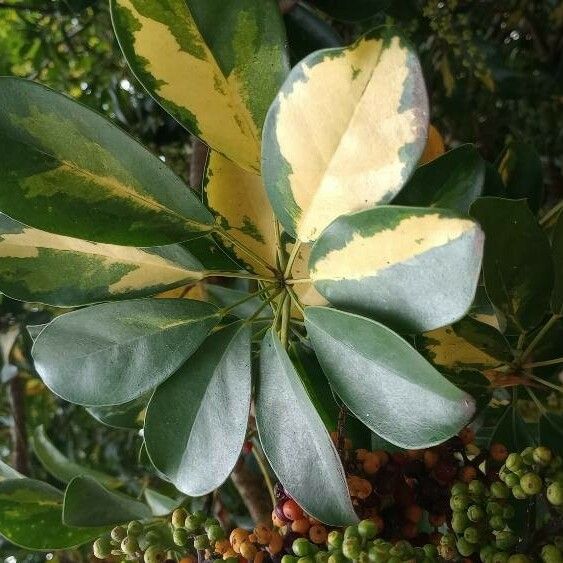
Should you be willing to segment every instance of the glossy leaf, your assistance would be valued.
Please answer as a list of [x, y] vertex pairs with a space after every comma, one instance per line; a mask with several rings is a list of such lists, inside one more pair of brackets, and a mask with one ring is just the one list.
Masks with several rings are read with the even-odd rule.
[[407, 332], [422, 332], [450, 324], [463, 316], [473, 301], [479, 276], [483, 245], [483, 234], [477, 224], [466, 216], [448, 210], [391, 206], [382, 206], [340, 217], [327, 228], [313, 247], [309, 264], [310, 276], [319, 292], [336, 306], [375, 318], [399, 330]]
[[212, 216], [190, 190], [158, 159], [121, 130], [96, 113], [65, 96], [33, 82], [4, 76], [0, 82], [0, 210], [26, 225], [57, 234], [107, 243], [140, 246], [155, 246], [178, 242], [212, 228]]
[[317, 51], [306, 58], [293, 69], [269, 111], [264, 128], [262, 160], [262, 172], [270, 200], [277, 216], [286, 231], [293, 237], [303, 241], [314, 241], [329, 223], [340, 215], [390, 201], [403, 186], [416, 165], [425, 145], [428, 122], [428, 103], [420, 65], [414, 50], [394, 30], [383, 28], [366, 34], [349, 47]]
[[118, 405], [91, 407], [86, 408], [88, 413], [101, 423], [113, 428], [137, 430], [143, 426], [142, 414], [148, 403], [150, 398], [151, 391], [132, 401]]
[[147, 450], [153, 464], [181, 491], [191, 496], [202, 496], [218, 488], [230, 475], [239, 457], [245, 439], [251, 400], [251, 365], [250, 326], [237, 323], [210, 336], [183, 367], [156, 390], [149, 404], [145, 420], [144, 434]]
[[69, 548], [81, 545], [92, 541], [104, 531], [97, 528], [82, 530], [66, 526], [62, 523], [63, 493], [46, 483], [25, 478], [0, 481], [0, 534], [13, 544], [32, 550], [42, 551]]
[[474, 146], [467, 144], [454, 149], [418, 168], [409, 181], [394, 201], [395, 204], [402, 205], [435, 207], [456, 210], [462, 213], [468, 213], [470, 207], [477, 197], [482, 195], [485, 177], [485, 163]]
[[556, 224], [553, 234], [552, 243], [552, 249], [553, 261], [555, 269], [555, 280], [551, 303], [553, 312], [558, 314], [563, 315], [563, 213], [561, 213]]
[[176, 500], [147, 487], [144, 491], [144, 497], [154, 516], [166, 516], [170, 514], [181, 505], [181, 501]]
[[168, 0], [156, 3], [139, 0], [112, 0], [111, 5], [114, 28], [124, 54], [135, 75], [152, 96], [187, 129], [199, 137], [213, 149], [247, 169], [259, 171], [260, 140], [262, 125], [269, 106], [289, 70], [285, 49], [285, 35], [278, 8], [275, 0], [232, 0], [225, 4], [223, 0]]
[[355, 22], [367, 19], [375, 15], [385, 9], [389, 4], [391, 0], [347, 0], [344, 2], [341, 0], [313, 0], [311, 3], [332, 17], [347, 22]]
[[[204, 183], [204, 193], [206, 205], [218, 218], [219, 222], [234, 238], [272, 266], [276, 266], [276, 235], [272, 210], [261, 178], [258, 174], [246, 171], [234, 164], [218, 153], [212, 151], [207, 162]], [[219, 237], [222, 243], [239, 263], [244, 264], [257, 273], [272, 273], [267, 269], [255, 261], [237, 247]]]
[[425, 333], [417, 340], [419, 348], [427, 359], [438, 369], [450, 372], [473, 369], [483, 371], [495, 368], [512, 360], [512, 354], [509, 344], [501, 333], [490, 325], [477, 321], [469, 316], [449, 326]]
[[0, 290], [10, 297], [30, 302], [39, 302], [62, 307], [83, 305], [97, 302], [151, 295], [168, 289], [203, 279], [203, 266], [180, 245], [142, 249], [129, 246], [121, 246], [87, 242], [82, 240], [53, 234], [30, 228], [0, 213]]
[[354, 415], [373, 431], [388, 441], [403, 448], [422, 448], [437, 444], [456, 434], [472, 417], [475, 407], [473, 399], [450, 383], [402, 338], [380, 323], [352, 314], [322, 307], [310, 307], [305, 310], [305, 319], [307, 331], [320, 363], [334, 390]]
[[[270, 329], [262, 342], [260, 361], [260, 371], [256, 403], [256, 420], [261, 444], [271, 466], [282, 484], [307, 513], [327, 524], [337, 526], [345, 525], [358, 521], [349, 496], [345, 474], [336, 449], [319, 415], [311, 403], [299, 376], [276, 335]], [[291, 412], [291, 424], [287, 421]]]
[[516, 141], [510, 144], [504, 152], [501, 158], [498, 169], [506, 190], [506, 197], [513, 199], [526, 198], [530, 209], [536, 214], [543, 200], [543, 176], [541, 160], [539, 155], [533, 146], [527, 143]]
[[128, 496], [108, 490], [91, 477], [85, 476], [78, 476], [69, 483], [65, 492], [62, 520], [65, 525], [82, 528], [109, 526], [126, 523], [132, 520], [149, 518], [152, 514], [148, 506]]
[[208, 303], [189, 300], [167, 299], [147, 299], [97, 305], [58, 317], [43, 330], [35, 342], [32, 351], [36, 368], [46, 385], [55, 393], [70, 402], [88, 406], [100, 406], [120, 404], [134, 400], [166, 379], [197, 349], [211, 330], [220, 320], [216, 307]]
[[485, 254], [483, 264], [484, 280], [488, 296], [496, 307], [517, 327], [521, 330], [531, 329], [541, 321], [547, 308], [553, 283], [553, 267], [550, 248], [548, 240], [528, 206], [525, 200], [515, 200], [488, 197], [478, 199], [471, 208], [471, 213], [480, 223], [485, 233]]
[[118, 478], [112, 477], [104, 473], [82, 466], [71, 461], [58, 450], [46, 435], [44, 427], [41, 425], [36, 428], [33, 434], [32, 444], [34, 453], [46, 470], [53, 476], [60, 481], [67, 483], [77, 476], [84, 475], [90, 476], [109, 488], [118, 488], [123, 484]]

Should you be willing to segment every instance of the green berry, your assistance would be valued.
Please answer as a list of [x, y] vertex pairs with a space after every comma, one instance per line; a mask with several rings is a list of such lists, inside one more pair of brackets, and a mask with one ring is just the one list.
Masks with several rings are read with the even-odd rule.
[[516, 486], [512, 488], [512, 493], [515, 498], [519, 500], [522, 500], [527, 498], [526, 494], [520, 485]]
[[503, 510], [503, 506], [497, 502], [495, 501], [489, 501], [486, 506], [486, 513], [492, 516], [502, 514]]
[[191, 532], [195, 532], [199, 530], [201, 526], [201, 520], [193, 514], [192, 515], [188, 515], [184, 523], [185, 528], [189, 531]]
[[199, 535], [195, 537], [194, 542], [194, 548], [199, 551], [202, 550], [207, 549], [209, 546], [209, 539], [207, 535]]
[[520, 480], [520, 486], [526, 495], [531, 496], [539, 494], [541, 491], [543, 486], [543, 482], [540, 476], [535, 473], [529, 472], [524, 475]]
[[226, 534], [222, 527], [218, 524], [214, 524], [207, 528], [207, 534], [209, 539], [212, 543], [226, 538]]
[[134, 537], [138, 537], [143, 533], [144, 527], [139, 521], [132, 521], [128, 524], [127, 531], [127, 535], [130, 536]]
[[292, 545], [292, 549], [295, 555], [299, 557], [306, 557], [312, 555], [314, 551], [311, 543], [305, 538], [297, 538]]
[[362, 551], [357, 559], [358, 563], [369, 563], [369, 557], [367, 552], [366, 551]]
[[347, 527], [344, 532], [344, 539], [345, 539], [352, 537], [360, 537], [359, 530], [358, 532], [358, 528], [356, 525], [352, 525]]
[[426, 557], [427, 557], [434, 560], [436, 559], [438, 555], [437, 548], [435, 545], [431, 544], [425, 544], [422, 549]]
[[555, 506], [559, 506], [563, 505], [563, 486], [562, 482], [558, 481], [552, 483], [548, 486], [546, 495], [548, 502]]
[[512, 505], [508, 505], [503, 508], [503, 511], [502, 516], [505, 520], [509, 520], [515, 517], [515, 510], [513, 506]]
[[561, 551], [553, 544], [546, 544], [542, 549], [541, 554], [541, 558], [544, 563], [561, 563], [563, 559]]
[[349, 559], [357, 559], [361, 551], [361, 544], [358, 537], [348, 537], [343, 541], [342, 551], [344, 556]]
[[[533, 459], [535, 463], [541, 466], [546, 466], [550, 464], [553, 459], [553, 454], [551, 450], [546, 447], [541, 446], [533, 449]], [[517, 561], [513, 563], [518, 563]]]
[[149, 530], [145, 536], [145, 540], [147, 544], [157, 544], [162, 541], [161, 540], [161, 534], [158, 532], [154, 530]]
[[330, 553], [326, 551], [318, 551], [320, 552], [316, 553], [314, 558], [316, 563], [328, 563], [328, 560], [330, 556]]
[[521, 456], [516, 453], [512, 453], [506, 458], [505, 465], [507, 469], [513, 472], [517, 471], [521, 468], [523, 464], [523, 460]]
[[438, 553], [441, 558], [447, 561], [452, 560], [457, 557], [457, 553], [456, 548], [448, 545], [442, 545], [442, 544], [438, 546]]
[[112, 529], [111, 534], [111, 539], [115, 541], [120, 543], [127, 535], [127, 532], [125, 528], [121, 526], [117, 526]]
[[213, 526], [217, 526], [220, 525], [219, 521], [215, 518], [207, 518], [204, 522], [203, 527], [206, 532]]
[[466, 513], [461, 511], [457, 511], [453, 513], [451, 523], [453, 531], [459, 534], [463, 533], [465, 529], [470, 525], [470, 521]]
[[138, 542], [136, 538], [132, 536], [128, 536], [122, 540], [121, 545], [121, 550], [127, 555], [131, 556], [135, 554], [139, 548]]
[[496, 535], [495, 544], [498, 549], [504, 550], [508, 550], [514, 546], [516, 539], [512, 532], [506, 530], [504, 531], [499, 531]]
[[507, 474], [504, 480], [505, 483], [507, 487], [512, 488], [515, 486], [519, 485], [520, 481], [520, 478], [514, 473], [510, 473], [508, 474]]
[[187, 546], [189, 539], [189, 535], [188, 531], [184, 528], [176, 528], [173, 533], [173, 540], [175, 544], [181, 547]]
[[472, 526], [469, 527], [464, 530], [464, 539], [468, 542], [472, 544], [478, 544], [480, 540], [481, 534], [480, 534], [478, 529]]
[[172, 514], [171, 523], [174, 528], [180, 528], [184, 527], [185, 521], [188, 515], [186, 510], [183, 508], [177, 508]]
[[159, 547], [155, 546], [149, 546], [144, 553], [144, 563], [161, 563], [165, 560], [165, 555], [163, 551]]
[[501, 551], [495, 553], [492, 558], [491, 563], [507, 563], [509, 558], [509, 554]]
[[393, 556], [398, 557], [402, 559], [413, 554], [414, 550], [409, 542], [404, 540], [399, 540], [401, 541], [396, 542], [394, 546], [390, 549], [389, 553]]
[[457, 551], [464, 557], [468, 557], [475, 551], [475, 546], [467, 541], [465, 538], [460, 538], [456, 543]]
[[328, 563], [345, 563], [346, 559], [341, 552], [337, 551], [336, 551], [332, 553], [331, 554], [328, 559]]
[[479, 555], [482, 562], [485, 563], [489, 563], [496, 551], [494, 547], [495, 546], [493, 546], [489, 544], [481, 548]]
[[521, 456], [524, 463], [525, 464], [530, 466], [534, 464], [533, 454], [534, 448], [532, 447], [527, 447], [526, 449], [522, 451]]
[[530, 563], [530, 560], [526, 555], [522, 554], [514, 554], [509, 557], [508, 562], [509, 563]]
[[369, 540], [374, 538], [378, 534], [378, 530], [377, 526], [374, 521], [370, 520], [361, 520], [358, 525], [358, 531], [361, 537]]
[[447, 533], [442, 536], [440, 540], [440, 544], [445, 546], [454, 547], [455, 547], [455, 541], [456, 543], [455, 535], [451, 533]]
[[112, 547], [110, 539], [106, 536], [104, 536], [99, 538], [94, 542], [93, 547], [93, 552], [95, 557], [99, 559], [105, 559], [111, 555]]
[[461, 511], [466, 510], [470, 503], [470, 498], [466, 495], [461, 495], [457, 494], [459, 495], [452, 496], [450, 500], [450, 506], [453, 511]]
[[470, 521], [475, 522], [481, 521], [486, 516], [485, 512], [481, 506], [475, 505], [473, 505], [469, 507], [467, 511], [467, 515]]
[[389, 559], [389, 554], [385, 552], [382, 552], [373, 547], [371, 547], [368, 552], [368, 558], [371, 563], [384, 563]]
[[492, 516], [489, 520], [489, 526], [494, 530], [498, 531], [503, 530], [506, 526], [506, 524], [502, 516], [498, 515], [494, 515], [496, 516]]
[[464, 484], [466, 483], [457, 482], [451, 487], [451, 496], [462, 495], [467, 494], [468, 490], [468, 485]]
[[298, 558], [297, 562], [300, 563], [314, 563], [315, 561], [315, 559], [311, 556], [306, 556]]
[[335, 530], [328, 533], [327, 543], [328, 547], [332, 550], [341, 549], [343, 541], [343, 536], [341, 532]]
[[473, 480], [468, 484], [468, 489], [470, 494], [478, 497], [484, 496], [486, 492], [486, 488], [485, 486], [481, 481], [477, 480]]
[[509, 498], [510, 494], [509, 487], [508, 489], [507, 485], [499, 481], [496, 481], [491, 484], [490, 489], [492, 497], [499, 499], [505, 499]]
[[288, 556], [287, 554], [283, 556], [281, 560], [281, 563], [297, 563], [298, 559], [299, 558], [289, 555]]

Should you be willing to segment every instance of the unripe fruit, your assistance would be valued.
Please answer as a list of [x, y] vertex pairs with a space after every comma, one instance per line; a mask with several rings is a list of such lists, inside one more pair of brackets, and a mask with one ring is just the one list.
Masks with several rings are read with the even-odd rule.
[[503, 511], [502, 516], [505, 520], [509, 520], [515, 517], [515, 510], [513, 506], [512, 505], [508, 505], [503, 508]]
[[[314, 557], [315, 563], [328, 563], [328, 558], [329, 560], [330, 555], [328, 552], [324, 551], [319, 551]], [[367, 553], [366, 556], [367, 558]]]
[[514, 554], [514, 555], [509, 556], [508, 563], [530, 563], [531, 560], [525, 555], [523, 554]]
[[112, 547], [110, 540], [107, 536], [98, 538], [93, 545], [93, 552], [95, 557], [99, 559], [105, 559], [111, 555]]
[[172, 514], [171, 521], [173, 528], [180, 528], [184, 527], [185, 521], [188, 515], [187, 511], [183, 508], [177, 508]]
[[207, 534], [210, 542], [215, 542], [223, 539], [227, 536], [221, 525], [215, 524], [207, 527]]
[[491, 484], [490, 489], [492, 497], [500, 499], [506, 499], [510, 497], [510, 492], [507, 486], [503, 483], [496, 481]]
[[551, 544], [546, 544], [542, 549], [541, 554], [541, 558], [544, 563], [560, 563], [563, 559], [562, 555], [559, 549], [555, 545]]
[[251, 543], [247, 541], [242, 543], [240, 547], [240, 552], [241, 556], [248, 560], [253, 561], [257, 554], [257, 548]]
[[438, 553], [441, 558], [447, 561], [452, 560], [457, 556], [457, 553], [455, 547], [452, 547], [448, 545], [439, 545], [438, 548]]
[[473, 480], [469, 483], [468, 488], [468, 490], [470, 494], [478, 497], [484, 496], [486, 492], [486, 488], [485, 486], [481, 481], [477, 480]]
[[358, 531], [361, 537], [369, 540], [372, 539], [377, 535], [378, 531], [376, 524], [370, 520], [362, 520], [358, 525]]
[[550, 464], [553, 458], [553, 454], [551, 450], [546, 447], [541, 446], [533, 449], [533, 459], [535, 463], [541, 466], [546, 466]]
[[185, 547], [188, 543], [189, 538], [189, 534], [185, 528], [177, 528], [173, 533], [173, 540], [175, 544], [181, 547]]
[[506, 524], [503, 518], [499, 515], [494, 515], [496, 516], [492, 516], [489, 520], [489, 524], [492, 529], [496, 531], [499, 531], [504, 529], [506, 525]]
[[121, 550], [127, 555], [131, 556], [135, 554], [139, 548], [138, 542], [135, 537], [129, 536], [122, 540], [121, 545]]
[[297, 563], [298, 558], [294, 556], [289, 555], [285, 554], [281, 559], [281, 563]]
[[481, 549], [479, 554], [480, 558], [483, 563], [489, 563], [496, 551], [493, 545], [486, 545]]
[[522, 467], [523, 463], [523, 459], [519, 454], [515, 453], [511, 453], [506, 460], [505, 465], [509, 470], [514, 472], [518, 470]]
[[455, 535], [451, 533], [446, 533], [448, 534], [444, 534], [440, 540], [440, 544], [443, 545], [451, 547], [455, 547], [456, 539], [455, 540]]
[[349, 559], [357, 559], [361, 551], [361, 545], [358, 537], [349, 537], [344, 540], [342, 548], [343, 555]]
[[456, 545], [458, 552], [464, 557], [468, 557], [474, 552], [475, 548], [475, 546], [463, 538], [459, 538], [456, 544]]
[[341, 549], [343, 541], [343, 536], [341, 532], [335, 530], [328, 533], [327, 544], [331, 550]]
[[296, 556], [301, 557], [305, 557], [313, 554], [314, 550], [312, 544], [305, 538], [297, 538], [292, 545], [292, 549]]
[[197, 531], [201, 526], [201, 522], [194, 514], [187, 516], [186, 520], [185, 518], [184, 526], [188, 531], [193, 532]]
[[465, 529], [464, 534], [464, 539], [468, 542], [472, 544], [478, 544], [480, 539], [480, 534], [478, 529], [474, 527], [469, 527]]
[[461, 511], [466, 510], [470, 502], [469, 496], [457, 494], [459, 495], [452, 496], [450, 500], [450, 506], [453, 511]]
[[548, 486], [546, 494], [548, 502], [555, 506], [559, 506], [563, 505], [563, 484], [558, 481], [552, 483]]
[[141, 535], [143, 533], [144, 527], [139, 521], [131, 521], [128, 525], [127, 530], [127, 534], [128, 536], [137, 537]]
[[115, 541], [120, 543], [127, 535], [127, 532], [125, 528], [121, 526], [117, 526], [112, 529], [111, 534], [111, 539]]
[[431, 544], [425, 544], [422, 549], [426, 557], [433, 559], [436, 559], [438, 554], [436, 546]]
[[330, 555], [328, 559], [328, 563], [345, 563], [346, 559], [345, 558], [341, 552], [335, 552]]
[[164, 552], [162, 552], [160, 548], [156, 546], [149, 546], [146, 550], [144, 554], [144, 563], [161, 563], [165, 560], [165, 556]]
[[509, 554], [504, 552], [496, 552], [493, 556], [491, 562], [492, 563], [507, 563], [507, 562], [509, 558]]
[[470, 522], [468, 517], [466, 513], [462, 511], [457, 511], [459, 512], [454, 512], [452, 517], [451, 524], [453, 530], [458, 534], [463, 533], [465, 529], [469, 526]]
[[220, 525], [219, 521], [215, 518], [207, 518], [204, 522], [203, 527], [206, 532], [213, 526], [217, 526]]
[[520, 487], [526, 494], [530, 496], [538, 494], [541, 492], [543, 484], [541, 477], [535, 473], [529, 472], [524, 475], [520, 480]]
[[486, 506], [486, 513], [492, 516], [494, 515], [498, 515], [502, 514], [503, 510], [503, 506], [497, 502], [495, 501], [489, 501]]
[[501, 531], [496, 534], [495, 544], [498, 549], [504, 550], [508, 550], [512, 548], [516, 541], [516, 539], [512, 532], [507, 530], [505, 531]]
[[526, 494], [520, 485], [519, 485], [512, 487], [512, 493], [515, 498], [519, 500], [522, 500], [527, 498]]
[[507, 487], [512, 488], [520, 483], [520, 478], [514, 473], [510, 473], [505, 476], [505, 477], [504, 481], [507, 486]]
[[465, 483], [456, 482], [451, 488], [451, 496], [462, 495], [466, 494], [468, 492], [469, 488]]
[[351, 525], [346, 528], [344, 532], [344, 539], [355, 537], [359, 538], [360, 536], [357, 525]]
[[473, 505], [468, 508], [467, 513], [468, 518], [473, 522], [477, 522], [485, 518], [486, 515], [484, 510], [480, 506], [476, 505]]
[[199, 551], [207, 549], [209, 546], [209, 538], [205, 535], [199, 535], [194, 538], [194, 548]]

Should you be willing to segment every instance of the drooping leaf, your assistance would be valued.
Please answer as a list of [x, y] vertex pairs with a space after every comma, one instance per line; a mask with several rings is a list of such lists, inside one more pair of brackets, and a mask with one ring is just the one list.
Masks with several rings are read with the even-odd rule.
[[63, 495], [59, 490], [43, 482], [25, 478], [0, 481], [0, 534], [13, 544], [29, 549], [42, 551], [60, 549], [66, 549], [88, 543], [100, 535], [105, 529], [94, 528], [85, 530], [68, 527], [62, 523]]
[[155, 467], [160, 471], [181, 491], [191, 496], [202, 496], [216, 489], [228, 478], [240, 454], [245, 438], [250, 407], [251, 389], [251, 367], [250, 326], [237, 323], [210, 336], [184, 366], [156, 390], [149, 404], [145, 420], [144, 434], [148, 454]]
[[438, 369], [450, 372], [473, 369], [483, 371], [495, 368], [512, 360], [512, 354], [509, 344], [501, 333], [490, 325], [480, 322], [470, 317], [465, 318], [451, 325], [425, 333], [417, 340], [418, 347], [426, 358]]
[[129, 246], [121, 246], [90, 242], [49, 233], [28, 227], [0, 213], [0, 290], [10, 297], [30, 302], [39, 302], [62, 307], [83, 305], [103, 301], [147, 296], [175, 287], [202, 280], [204, 267], [180, 245], [142, 249]]
[[[276, 235], [272, 210], [261, 178], [258, 174], [246, 171], [212, 150], [207, 163], [204, 182], [204, 193], [206, 205], [218, 218], [220, 223], [234, 238], [272, 266], [276, 266]], [[237, 247], [221, 238], [222, 243], [233, 255], [236, 260], [258, 273], [271, 273], [268, 269], [251, 258]]]
[[[276, 335], [270, 329], [263, 339], [260, 360], [260, 372], [256, 402], [256, 420], [261, 444], [269, 462], [278, 478], [291, 495], [304, 509], [307, 513], [327, 524], [338, 526], [350, 524], [357, 520], [350, 498], [343, 468], [334, 445], [321, 418], [311, 403], [306, 391], [291, 361]], [[288, 424], [288, 414], [292, 420]]]
[[555, 280], [551, 302], [552, 310], [555, 314], [563, 315], [563, 213], [561, 213], [556, 224], [553, 234], [552, 243], [552, 249], [553, 261], [555, 269]]
[[483, 235], [478, 225], [468, 217], [449, 210], [392, 206], [381, 206], [375, 208], [340, 217], [327, 228], [313, 247], [309, 264], [310, 276], [319, 292], [336, 306], [369, 316], [405, 332], [422, 332], [450, 324], [463, 316], [473, 302], [480, 271], [483, 243]]
[[114, 28], [122, 50], [135, 75], [151, 95], [186, 128], [199, 137], [213, 149], [247, 169], [259, 171], [261, 129], [268, 108], [287, 74], [288, 64], [285, 49], [285, 35], [279, 11], [275, 0], [232, 0], [226, 3], [222, 0], [168, 0], [156, 3], [145, 0], [111, 0], [111, 6]]
[[96, 113], [65, 96], [33, 82], [9, 77], [1, 77], [0, 85], [0, 211], [25, 224], [48, 232], [105, 243], [141, 246], [156, 246], [183, 241], [195, 234], [211, 230], [213, 218], [197, 198], [164, 164], [121, 130]]
[[413, 49], [393, 30], [386, 28], [366, 34], [349, 47], [322, 50], [310, 55], [293, 69], [269, 111], [264, 128], [262, 160], [262, 172], [270, 200], [277, 216], [286, 231], [293, 237], [303, 241], [314, 241], [329, 223], [340, 215], [390, 201], [403, 186], [416, 165], [425, 145], [428, 122], [428, 103], [420, 65]]
[[91, 406], [86, 409], [89, 414], [101, 423], [113, 428], [139, 430], [143, 425], [142, 414], [149, 401], [152, 390], [133, 400], [133, 401], [118, 405], [104, 406]]
[[47, 386], [55, 393], [70, 402], [88, 406], [101, 406], [123, 404], [138, 398], [173, 374], [199, 346], [210, 331], [220, 320], [216, 307], [211, 304], [198, 301], [173, 299], [147, 299], [97, 305], [58, 317], [43, 330], [35, 342], [32, 351], [37, 371]]
[[547, 309], [553, 284], [553, 267], [550, 248], [548, 240], [528, 206], [525, 200], [513, 200], [489, 197], [479, 199], [472, 205], [471, 213], [480, 223], [485, 233], [485, 252], [483, 266], [485, 285], [489, 297], [495, 306], [514, 324], [521, 330], [531, 329], [541, 321]]
[[536, 214], [542, 202], [544, 189], [543, 184], [543, 175], [540, 157], [533, 145], [519, 141], [515, 141], [508, 146], [501, 157], [498, 169], [506, 190], [506, 197], [513, 199], [526, 198], [530, 209]]
[[60, 481], [67, 483], [77, 476], [90, 476], [94, 478], [104, 485], [111, 489], [120, 487], [123, 483], [120, 479], [113, 477], [101, 472], [82, 466], [71, 461], [59, 451], [49, 439], [44, 428], [41, 424], [34, 430], [32, 443], [34, 453], [46, 470], [53, 476]]
[[0, 481], [24, 478], [24, 476], [7, 464], [0, 459]]
[[334, 390], [354, 415], [372, 430], [388, 441], [404, 448], [422, 448], [437, 444], [456, 434], [472, 417], [475, 407], [473, 399], [453, 385], [438, 372], [413, 348], [403, 339], [380, 323], [356, 315], [322, 307], [310, 307], [305, 310], [305, 320], [308, 333], [320, 363]]
[[165, 516], [170, 514], [181, 505], [181, 501], [176, 500], [147, 487], [144, 491], [145, 499], [154, 516]]
[[485, 162], [473, 145], [466, 144], [448, 152], [425, 165], [417, 168], [413, 175], [394, 201], [397, 205], [425, 206], [443, 208], [456, 210], [462, 213], [468, 213], [470, 207], [477, 197], [482, 195], [485, 176]]
[[80, 528], [87, 528], [109, 526], [126, 523], [132, 520], [149, 518], [152, 514], [148, 506], [134, 499], [123, 494], [109, 491], [91, 477], [85, 476], [77, 476], [69, 483], [65, 492], [62, 520], [65, 525]]
[[367, 19], [384, 10], [389, 4], [391, 0], [346, 0], [345, 2], [341, 0], [312, 0], [311, 4], [317, 7], [333, 18], [347, 22], [355, 22]]

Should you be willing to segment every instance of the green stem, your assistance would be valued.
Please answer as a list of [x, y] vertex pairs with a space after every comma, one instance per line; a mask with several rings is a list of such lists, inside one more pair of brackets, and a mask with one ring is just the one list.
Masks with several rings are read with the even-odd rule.
[[236, 278], [254, 280], [270, 282], [274, 282], [277, 280], [271, 276], [271, 278], [259, 276], [251, 274], [245, 272], [223, 271], [206, 271], [202, 274], [204, 278], [213, 277]]
[[252, 299], [256, 297], [259, 297], [265, 293], [271, 290], [271, 287], [266, 287], [257, 292], [251, 293], [240, 300], [229, 306], [225, 308], [220, 311], [222, 316], [224, 316], [231, 311], [239, 306]]
[[541, 403], [533, 391], [527, 387], [526, 386], [526, 390], [528, 394], [529, 394], [533, 401], [536, 405], [541, 414], [544, 415], [546, 414], [546, 410], [544, 406]]
[[538, 333], [522, 354], [519, 359], [519, 365], [522, 365], [525, 361], [531, 354], [535, 348], [547, 333], [552, 327], [559, 319], [561, 315], [553, 314], [551, 318], [547, 322]]
[[286, 300], [288, 297], [287, 291], [286, 293], [285, 291], [281, 300], [278, 304], [274, 315], [273, 328], [276, 332], [277, 330], [278, 322], [283, 308]]
[[555, 390], [559, 392], [559, 393], [563, 393], [563, 387], [557, 385], [545, 380], [533, 375], [529, 375], [528, 377], [533, 380], [547, 387]]
[[253, 442], [252, 452], [255, 459], [262, 475], [264, 479], [272, 504], [272, 509], [276, 504], [276, 500], [275, 496], [273, 483], [266, 464], [266, 460], [258, 450], [258, 442], [255, 438], [251, 441]]
[[280, 294], [282, 290], [281, 289], [277, 291], [272, 295], [270, 295], [252, 315], [252, 316], [248, 318], [245, 322], [245, 323], [249, 323], [253, 322], [266, 307]]
[[268, 270], [275, 274], [276, 270], [262, 258], [254, 252], [231, 235], [221, 227], [217, 227], [215, 231], [218, 234], [233, 245], [240, 249], [241, 251]]
[[304, 317], [304, 309], [296, 293], [290, 286], [286, 286], [286, 289], [294, 303]]
[[301, 241], [296, 241], [293, 247], [286, 266], [284, 273], [284, 278], [288, 278], [290, 276], [292, 268], [301, 246]]
[[289, 285], [301, 284], [308, 283], [312, 283], [312, 280], [309, 278], [301, 278], [299, 279], [287, 279], [286, 282]]
[[563, 209], [563, 200], [556, 205], [547, 212], [539, 221], [540, 226], [544, 226], [559, 212]]
[[281, 327], [281, 343], [283, 347], [287, 350], [288, 346], [289, 324], [291, 315], [291, 298], [287, 294], [283, 306], [282, 314]]
[[556, 359], [550, 360], [537, 362], [528, 364], [524, 366], [523, 365], [524, 369], [529, 369], [548, 366], [555, 365], [562, 363], [563, 363], [563, 358], [558, 358]]
[[285, 269], [285, 254], [284, 250], [282, 246], [281, 231], [279, 221], [274, 217], [274, 226], [276, 238], [277, 254], [277, 263], [279, 270], [283, 272]]

